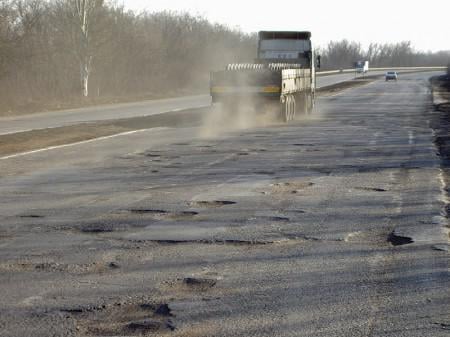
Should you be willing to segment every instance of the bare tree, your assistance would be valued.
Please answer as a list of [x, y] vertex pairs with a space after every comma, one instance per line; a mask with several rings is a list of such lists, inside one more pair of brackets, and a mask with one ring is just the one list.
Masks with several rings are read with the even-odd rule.
[[363, 52], [360, 43], [355, 42], [344, 39], [340, 41], [335, 42], [333, 41], [329, 42], [327, 47], [324, 51], [322, 56], [324, 65], [329, 68], [334, 69], [345, 68], [349, 68], [353, 66], [354, 62], [363, 59]]
[[4, 0], [0, 0], [0, 79], [2, 75], [6, 70], [6, 66], [7, 56], [9, 52], [8, 39], [8, 28], [9, 30], [8, 18], [9, 14], [6, 6], [6, 2]]
[[94, 40], [95, 36], [94, 32], [100, 12], [104, 5], [104, 0], [57, 0], [58, 11], [65, 14], [64, 16], [67, 21], [72, 50], [78, 59], [80, 71], [81, 91], [83, 96], [86, 97], [89, 95], [89, 80], [92, 70], [92, 64], [95, 53], [96, 44]]

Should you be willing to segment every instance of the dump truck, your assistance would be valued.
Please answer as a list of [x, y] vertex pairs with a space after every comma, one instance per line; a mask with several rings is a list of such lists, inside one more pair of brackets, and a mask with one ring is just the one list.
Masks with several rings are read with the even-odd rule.
[[240, 105], [245, 103], [245, 107], [253, 106], [257, 112], [270, 110], [286, 122], [293, 120], [299, 114], [310, 114], [313, 110], [315, 102], [315, 92], [316, 84], [315, 67], [320, 68], [320, 56], [315, 59], [311, 38], [311, 33], [307, 31], [260, 31], [259, 35], [257, 57], [254, 63], [228, 64], [224, 70], [211, 72], [210, 83], [210, 91], [213, 104], [220, 104], [227, 112], [232, 113], [238, 109]]

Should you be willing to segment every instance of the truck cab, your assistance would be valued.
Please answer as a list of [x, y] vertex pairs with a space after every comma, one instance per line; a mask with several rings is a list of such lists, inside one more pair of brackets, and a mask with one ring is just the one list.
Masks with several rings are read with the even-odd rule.
[[311, 32], [292, 32], [262, 31], [259, 32], [258, 55], [256, 62], [277, 63], [279, 62], [300, 64], [306, 68], [311, 66], [313, 58], [313, 52], [311, 42]]

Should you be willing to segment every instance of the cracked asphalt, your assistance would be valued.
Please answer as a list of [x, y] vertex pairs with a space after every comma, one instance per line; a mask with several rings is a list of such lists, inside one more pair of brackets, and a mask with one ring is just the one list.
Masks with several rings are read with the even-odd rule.
[[340, 336], [396, 336], [448, 336], [450, 328], [450, 282], [445, 177], [434, 136], [428, 78], [431, 74], [403, 74], [397, 83], [379, 81], [319, 98], [316, 115], [287, 124], [274, 124], [228, 131], [211, 138], [201, 137], [202, 126], [158, 128], [127, 135], [8, 159], [0, 162], [0, 336]]

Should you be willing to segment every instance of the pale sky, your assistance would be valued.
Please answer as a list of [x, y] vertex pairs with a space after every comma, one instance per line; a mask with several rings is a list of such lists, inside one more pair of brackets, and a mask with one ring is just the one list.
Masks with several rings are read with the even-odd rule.
[[316, 45], [323, 46], [330, 40], [339, 40], [344, 38], [360, 42], [365, 46], [372, 42], [390, 42], [411, 41], [416, 50], [427, 51], [450, 50], [450, 0], [408, 0], [376, 0], [372, 1], [352, 0], [318, 0], [312, 1], [300, 0], [270, 1], [243, 1], [231, 0], [219, 1], [197, 0], [119, 0], [127, 9], [155, 11], [167, 10], [188, 12], [195, 15], [201, 15], [213, 22], [221, 23], [238, 28], [245, 32], [256, 32], [260, 30], [308, 30], [312, 32], [313, 40]]

